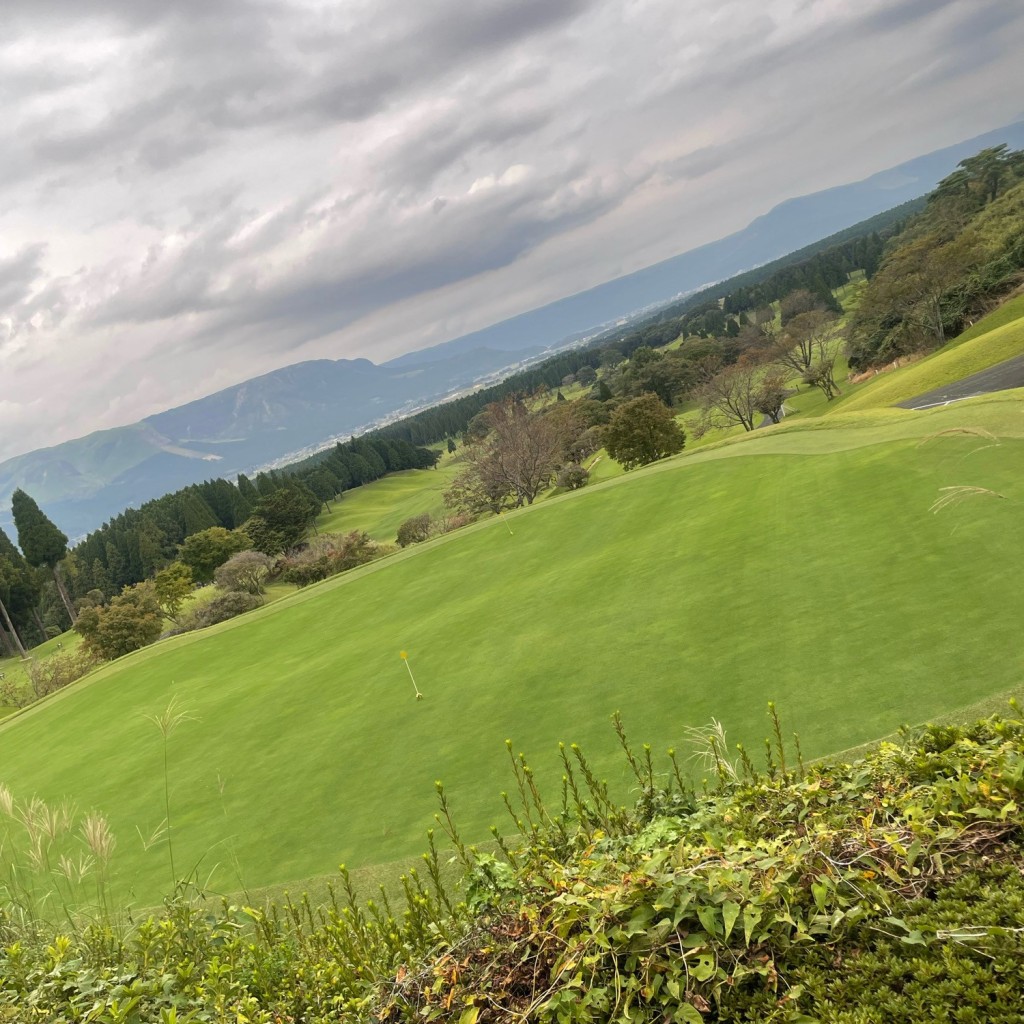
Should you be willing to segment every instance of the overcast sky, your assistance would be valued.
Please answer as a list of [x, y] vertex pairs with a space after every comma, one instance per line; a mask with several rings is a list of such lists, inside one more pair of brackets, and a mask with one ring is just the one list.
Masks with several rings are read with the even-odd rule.
[[1024, 114], [1024, 4], [1013, 0], [346, 0], [2, 0], [0, 60], [0, 458], [138, 419], [302, 358], [366, 356], [376, 362], [471, 331], [727, 234], [786, 198], [848, 181], [1018, 119]]

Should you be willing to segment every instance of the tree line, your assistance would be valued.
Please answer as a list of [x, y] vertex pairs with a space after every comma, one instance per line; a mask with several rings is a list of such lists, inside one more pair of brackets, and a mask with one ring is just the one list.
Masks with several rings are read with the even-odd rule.
[[965, 160], [932, 191], [923, 210], [890, 242], [849, 323], [848, 352], [851, 368], [865, 369], [917, 351], [938, 347], [967, 327], [1022, 281], [1024, 264], [1024, 153], [1002, 146], [990, 147]]
[[[737, 338], [753, 311], [779, 301], [794, 291], [808, 291], [822, 308], [841, 313], [832, 291], [847, 283], [851, 274], [860, 270], [870, 277], [879, 265], [889, 239], [902, 230], [908, 217], [925, 203], [915, 200], [757, 269], [735, 277], [666, 306], [627, 330], [605, 333], [586, 346], [563, 352], [489, 387], [430, 408], [371, 433], [369, 437], [399, 438], [415, 444], [432, 444], [462, 435], [473, 418], [489, 405], [510, 395], [534, 393], [539, 387], [557, 388], [568, 374], [629, 358], [639, 349], [659, 349], [682, 336], [710, 340]], [[726, 346], [721, 353], [724, 363], [734, 362], [739, 356], [739, 348]]]
[[[231, 481], [221, 478], [194, 484], [120, 513], [69, 549], [67, 538], [45, 515], [33, 499], [19, 488], [11, 499], [18, 546], [0, 530], [0, 652], [17, 655], [74, 625], [77, 605], [95, 607], [118, 597], [128, 588], [155, 577], [184, 552], [196, 583], [211, 579], [215, 565], [248, 546], [271, 556], [300, 542], [322, 509], [346, 491], [399, 470], [434, 467], [439, 454], [396, 438], [354, 438], [337, 444], [315, 459]], [[239, 531], [244, 525], [247, 533], [239, 541]]]

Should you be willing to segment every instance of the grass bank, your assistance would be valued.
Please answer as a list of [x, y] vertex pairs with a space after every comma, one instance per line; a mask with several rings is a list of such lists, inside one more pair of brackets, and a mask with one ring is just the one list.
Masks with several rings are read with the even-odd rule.
[[[811, 757], [840, 750], [1015, 686], [1021, 679], [1019, 553], [1024, 544], [1020, 475], [1024, 442], [1019, 405], [991, 399], [929, 413], [868, 415], [774, 428], [734, 444], [686, 455], [508, 516], [513, 536], [498, 522], [483, 523], [294, 594], [229, 624], [164, 642], [117, 662], [0, 730], [4, 780], [17, 795], [74, 800], [108, 814], [119, 843], [111, 883], [118, 894], [150, 904], [169, 887], [166, 849], [144, 843], [164, 820], [164, 746], [151, 720], [174, 698], [191, 715], [168, 740], [168, 787], [177, 864], [224, 889], [282, 884], [329, 872], [340, 861], [355, 866], [395, 861], [419, 852], [434, 810], [433, 780], [444, 779], [470, 840], [502, 818], [504, 738], [555, 772], [558, 740], [578, 740], [600, 773], [628, 793], [608, 718], [620, 709], [632, 733], [663, 749], [715, 715], [738, 741], [760, 742], [765, 700], [775, 699]], [[966, 482], [992, 488], [1008, 499], [974, 499], [938, 515], [928, 512], [941, 488]], [[977, 423], [1000, 438], [997, 445], [958, 433], [923, 438]], [[416, 701], [398, 651], [407, 650], [424, 701]]]

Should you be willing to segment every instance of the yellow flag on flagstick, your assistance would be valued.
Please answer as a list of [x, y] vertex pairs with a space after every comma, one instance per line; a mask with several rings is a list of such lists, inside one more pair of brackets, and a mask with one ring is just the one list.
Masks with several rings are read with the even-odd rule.
[[401, 658], [405, 664], [414, 687], [416, 700], [423, 700], [423, 695], [419, 690], [408, 659], [408, 652], [402, 649], [399, 653]]

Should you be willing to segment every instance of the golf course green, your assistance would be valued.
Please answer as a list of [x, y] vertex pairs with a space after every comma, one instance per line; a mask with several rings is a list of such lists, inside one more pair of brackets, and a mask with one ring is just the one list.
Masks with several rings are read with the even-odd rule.
[[[220, 627], [169, 640], [120, 660], [0, 727], [2, 780], [18, 798], [70, 799], [107, 815], [117, 840], [110, 879], [116, 897], [150, 905], [171, 888], [166, 841], [149, 842], [170, 804], [175, 868], [225, 891], [301, 881], [338, 865], [376, 865], [420, 852], [435, 807], [434, 780], [443, 779], [467, 841], [487, 838], [487, 825], [503, 820], [500, 791], [511, 784], [504, 741], [527, 753], [543, 788], [558, 789], [557, 742], [579, 742], [595, 766], [629, 797], [609, 716], [619, 709], [634, 742], [683, 748], [687, 729], [719, 718], [731, 739], [757, 749], [766, 731], [765, 705], [773, 699], [808, 757], [834, 752], [1018, 686], [1022, 683], [1020, 551], [1024, 549], [1024, 404], [1018, 391], [925, 412], [883, 410], [788, 424], [712, 450], [704, 449], [440, 538], [308, 589]], [[153, 720], [174, 699], [187, 714], [165, 743]], [[983, 487], [931, 512], [944, 487]], [[418, 700], [399, 651], [405, 651], [423, 700]]]

